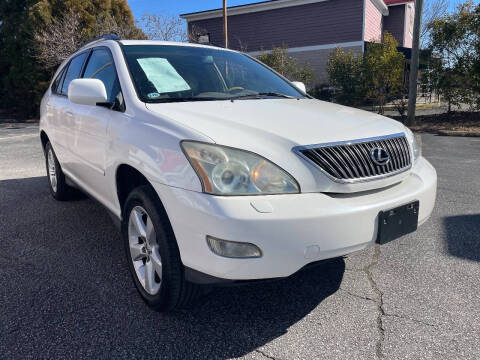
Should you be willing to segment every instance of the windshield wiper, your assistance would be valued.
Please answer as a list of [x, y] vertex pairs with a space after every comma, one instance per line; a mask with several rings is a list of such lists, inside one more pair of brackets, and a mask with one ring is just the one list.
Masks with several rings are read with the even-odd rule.
[[207, 101], [233, 100], [242, 99], [260, 99], [266, 97], [275, 97], [282, 98], [295, 99], [296, 97], [284, 94], [273, 92], [259, 92], [261, 93], [256, 93], [240, 95], [231, 97], [193, 97], [171, 98], [149, 99], [148, 102], [153, 103], [161, 103], [184, 102]]
[[229, 100], [229, 98], [225, 98], [207, 97], [185, 97], [181, 98], [166, 98], [153, 100], [151, 99], [150, 98], [148, 102], [155, 103], [161, 103], [180, 102], [185, 102], [204, 101], [225, 100]]
[[258, 93], [258, 95], [263, 96], [279, 97], [292, 99], [296, 98], [296, 97], [284, 94], [273, 92], [260, 92], [262, 93]]
[[261, 93], [256, 93], [250, 94], [240, 95], [228, 98], [231, 100], [242, 99], [254, 98], [271, 97], [275, 97], [293, 99], [297, 98], [289, 95], [273, 92], [259, 92]]

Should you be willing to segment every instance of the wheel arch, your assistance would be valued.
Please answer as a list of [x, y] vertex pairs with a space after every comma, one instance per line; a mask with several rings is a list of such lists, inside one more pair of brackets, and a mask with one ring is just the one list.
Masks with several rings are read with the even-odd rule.
[[154, 192], [156, 196], [160, 206], [166, 214], [164, 206], [160, 198], [151, 183], [143, 173], [136, 168], [131, 165], [123, 163], [118, 165], [115, 172], [115, 179], [116, 193], [121, 213], [123, 219], [123, 211], [125, 203], [131, 191], [140, 186], [146, 185], [151, 187]]
[[40, 134], [40, 138], [43, 150], [45, 151], [45, 148], [48, 142], [50, 142], [49, 138], [45, 131], [43, 130], [41, 130]]

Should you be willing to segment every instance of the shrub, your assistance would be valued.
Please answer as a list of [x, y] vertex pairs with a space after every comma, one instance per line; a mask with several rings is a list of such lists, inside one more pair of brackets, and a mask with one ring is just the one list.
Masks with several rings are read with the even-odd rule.
[[363, 84], [362, 67], [363, 69], [363, 59], [361, 54], [355, 54], [350, 51], [346, 52], [340, 48], [336, 48], [329, 58], [327, 64], [327, 72], [329, 76], [330, 85], [338, 89], [334, 97], [337, 102], [346, 105], [359, 105], [363, 101], [365, 92]]
[[285, 47], [276, 47], [270, 52], [264, 52], [257, 58], [262, 62], [290, 80], [293, 81], [300, 81], [307, 85], [307, 86], [313, 83], [314, 77], [313, 69], [309, 66], [301, 66], [296, 59], [288, 55], [287, 48]]
[[366, 50], [364, 58], [364, 75], [367, 97], [372, 100], [379, 110], [380, 115], [384, 113], [384, 106], [388, 100], [400, 96], [403, 92], [403, 75], [405, 59], [403, 54], [397, 51], [398, 43], [390, 33], [385, 32], [381, 43], [370, 43]]
[[[329, 77], [330, 85], [338, 89], [335, 95], [335, 100], [341, 104], [357, 106], [368, 100], [379, 108], [379, 113], [383, 114], [385, 104], [388, 100], [397, 99], [403, 94], [403, 87], [404, 55], [397, 50], [398, 44], [391, 34], [385, 31], [381, 43], [370, 43], [364, 54], [355, 54], [351, 51], [346, 52], [340, 48], [334, 50], [327, 63], [327, 70]], [[399, 111], [403, 110], [402, 102], [400, 102]]]
[[335, 99], [335, 89], [329, 85], [327, 84], [319, 84], [321, 85], [317, 85], [310, 90], [308, 92], [309, 95], [317, 99], [325, 101], [333, 102]]
[[430, 38], [429, 43], [434, 55], [440, 59], [435, 65], [433, 80], [434, 86], [442, 97], [448, 104], [449, 111], [455, 106], [464, 103], [469, 105], [471, 109], [480, 109], [480, 23], [478, 15], [480, 11], [480, 5], [476, 5], [470, 0], [459, 6], [455, 12], [434, 21], [430, 24]]

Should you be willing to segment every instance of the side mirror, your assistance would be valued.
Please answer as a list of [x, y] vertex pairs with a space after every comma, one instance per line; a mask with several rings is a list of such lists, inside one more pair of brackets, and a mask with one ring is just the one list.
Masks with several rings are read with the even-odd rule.
[[293, 81], [292, 83], [295, 87], [301, 91], [301, 92], [306, 93], [306, 87], [304, 83], [302, 82], [297, 81]]
[[70, 82], [68, 89], [68, 99], [73, 103], [77, 104], [95, 106], [99, 103], [103, 103], [107, 102], [107, 95], [106, 90], [104, 84], [101, 80], [97, 79], [75, 79]]

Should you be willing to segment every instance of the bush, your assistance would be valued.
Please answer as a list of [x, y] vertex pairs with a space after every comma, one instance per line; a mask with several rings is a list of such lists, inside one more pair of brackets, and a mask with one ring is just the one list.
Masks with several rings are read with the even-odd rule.
[[480, 108], [480, 23], [478, 15], [480, 11], [480, 5], [475, 5], [472, 1], [468, 1], [458, 7], [454, 13], [438, 19], [430, 24], [430, 37], [429, 42], [434, 55], [441, 60], [435, 63], [432, 78], [433, 86], [448, 104], [449, 113], [453, 106], [458, 106], [462, 103], [468, 104], [472, 110]]
[[308, 94], [313, 97], [317, 99], [325, 101], [332, 102], [335, 100], [335, 89], [329, 85], [327, 84], [319, 84], [321, 85], [316, 85], [315, 87], [308, 91]]
[[293, 81], [301, 81], [307, 86], [313, 83], [314, 77], [313, 69], [309, 66], [301, 66], [296, 59], [288, 55], [287, 48], [285, 47], [277, 47], [272, 49], [272, 51], [268, 53], [265, 52], [258, 56], [258, 60], [262, 62], [290, 80]]
[[403, 92], [403, 75], [405, 60], [404, 55], [397, 50], [398, 43], [390, 33], [385, 32], [381, 43], [370, 43], [367, 47], [364, 58], [363, 73], [365, 81], [366, 91], [367, 97], [372, 100], [379, 110], [380, 115], [384, 113], [384, 107], [387, 101], [399, 97]]
[[[329, 75], [330, 85], [338, 89], [335, 95], [335, 100], [341, 104], [357, 106], [364, 103], [368, 100], [379, 108], [379, 113], [383, 113], [385, 104], [388, 100], [397, 99], [403, 94], [403, 83], [404, 55], [397, 50], [398, 43], [391, 34], [385, 31], [381, 43], [370, 43], [367, 48], [364, 54], [355, 54], [352, 52], [346, 52], [338, 47], [331, 55], [327, 63], [327, 71]], [[403, 110], [403, 101], [397, 109]]]
[[336, 48], [329, 58], [327, 64], [327, 70], [329, 77], [330, 85], [338, 89], [334, 97], [336, 102], [347, 105], [358, 105], [363, 102], [365, 93], [363, 82], [362, 70], [363, 66], [363, 59], [361, 54], [355, 54], [351, 51], [347, 52], [340, 48]]

